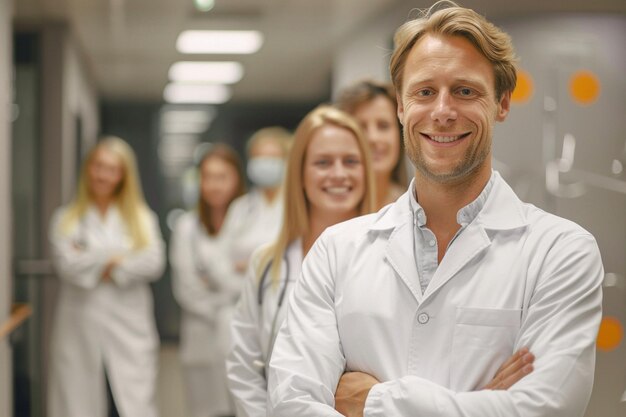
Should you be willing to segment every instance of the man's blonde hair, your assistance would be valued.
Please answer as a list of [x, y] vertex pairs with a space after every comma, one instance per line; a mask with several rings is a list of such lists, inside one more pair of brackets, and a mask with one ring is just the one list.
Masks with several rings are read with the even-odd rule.
[[473, 44], [482, 55], [492, 64], [494, 71], [496, 100], [500, 99], [505, 92], [511, 92], [515, 89], [517, 75], [515, 66], [516, 58], [510, 36], [471, 9], [460, 7], [454, 2], [444, 0], [436, 3], [428, 9], [421, 11], [420, 17], [405, 23], [396, 32], [394, 38], [394, 49], [390, 63], [390, 69], [392, 81], [396, 90], [400, 93], [402, 89], [403, 73], [407, 57], [414, 45], [427, 34], [463, 37]]

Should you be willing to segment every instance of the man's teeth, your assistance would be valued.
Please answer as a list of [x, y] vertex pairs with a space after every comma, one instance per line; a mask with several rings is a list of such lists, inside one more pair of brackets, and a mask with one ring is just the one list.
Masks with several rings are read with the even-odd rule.
[[430, 138], [434, 141], [441, 143], [445, 143], [452, 142], [457, 140], [462, 136], [458, 135], [456, 136], [430, 136]]
[[328, 187], [330, 188], [326, 188], [326, 191], [331, 194], [341, 194], [346, 193], [349, 191], [349, 187]]

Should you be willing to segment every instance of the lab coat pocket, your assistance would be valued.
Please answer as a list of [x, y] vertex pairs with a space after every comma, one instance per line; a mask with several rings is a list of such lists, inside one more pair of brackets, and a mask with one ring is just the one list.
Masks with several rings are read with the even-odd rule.
[[450, 388], [456, 391], [470, 391], [480, 389], [486, 385], [494, 376], [499, 367], [512, 355], [516, 338], [521, 324], [521, 309], [491, 309], [458, 307], [456, 312], [450, 368]]

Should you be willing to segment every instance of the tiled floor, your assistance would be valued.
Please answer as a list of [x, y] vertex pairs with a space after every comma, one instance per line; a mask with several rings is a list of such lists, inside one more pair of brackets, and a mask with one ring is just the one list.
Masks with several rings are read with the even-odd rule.
[[163, 344], [161, 348], [159, 362], [160, 366], [157, 384], [157, 401], [159, 408], [161, 417], [184, 417], [187, 415], [185, 409], [185, 400], [181, 370], [178, 353], [178, 346], [175, 344]]
[[168, 343], [162, 343], [159, 358], [159, 374], [157, 382], [157, 406], [159, 407], [160, 417], [188, 417], [185, 403], [186, 399], [180, 362], [177, 344]]

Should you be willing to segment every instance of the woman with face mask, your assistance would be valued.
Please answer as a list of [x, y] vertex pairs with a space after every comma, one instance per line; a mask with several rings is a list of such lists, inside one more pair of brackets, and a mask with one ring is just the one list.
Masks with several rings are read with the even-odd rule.
[[227, 363], [229, 385], [240, 417], [266, 417], [266, 385], [265, 370], [270, 358], [275, 336], [283, 320], [289, 295], [300, 273], [302, 259], [325, 228], [334, 224], [372, 211], [375, 202], [374, 181], [367, 143], [356, 121], [340, 110], [327, 106], [321, 106], [308, 114], [299, 125], [288, 161], [285, 183], [284, 221], [277, 240], [272, 244], [259, 249], [252, 258], [248, 271], [242, 297], [233, 318], [231, 327], [232, 347]]
[[190, 417], [206, 417], [232, 414], [232, 406], [229, 401], [225, 380], [224, 357], [220, 348], [218, 329], [226, 326], [217, 322], [221, 316], [220, 311], [233, 305], [240, 292], [242, 282], [235, 272], [229, 254], [232, 237], [223, 233], [223, 225], [228, 207], [235, 198], [243, 194], [245, 186], [240, 159], [233, 149], [223, 144], [216, 144], [206, 153], [199, 164], [200, 196], [196, 210], [184, 214], [176, 224], [170, 246], [170, 260], [172, 265], [174, 294], [182, 309], [180, 341], [180, 354], [187, 397], [187, 409]]
[[107, 405], [105, 374], [110, 386], [116, 407], [121, 417], [143, 416], [156, 417], [155, 388], [157, 372], [158, 340], [153, 312], [153, 297], [148, 283], [161, 277], [164, 267], [164, 246], [156, 216], [145, 203], [138, 178], [134, 154], [128, 144], [119, 138], [109, 137], [99, 142], [88, 155], [83, 165], [76, 196], [70, 204], [57, 210], [52, 218], [49, 233], [55, 270], [61, 282], [52, 335], [48, 397], [48, 416], [55, 417], [105, 416]]
[[364, 131], [371, 148], [373, 167], [375, 173], [378, 196], [376, 207], [377, 210], [394, 201], [405, 192], [408, 185], [407, 174], [400, 125], [398, 121], [396, 96], [393, 88], [390, 84], [367, 80], [357, 83], [343, 90], [340, 94], [336, 104], [338, 108], [347, 112], [357, 119]]
[[247, 166], [247, 175], [253, 186], [249, 193], [237, 199], [229, 209], [225, 227], [229, 234], [235, 237], [233, 242], [232, 255], [235, 268], [242, 275], [246, 270], [249, 258], [253, 251], [261, 245], [272, 240], [277, 236], [282, 220], [282, 201], [281, 184], [283, 179], [284, 167], [291, 139], [291, 133], [280, 127], [269, 127], [257, 131], [249, 140], [247, 144], [248, 161]]

